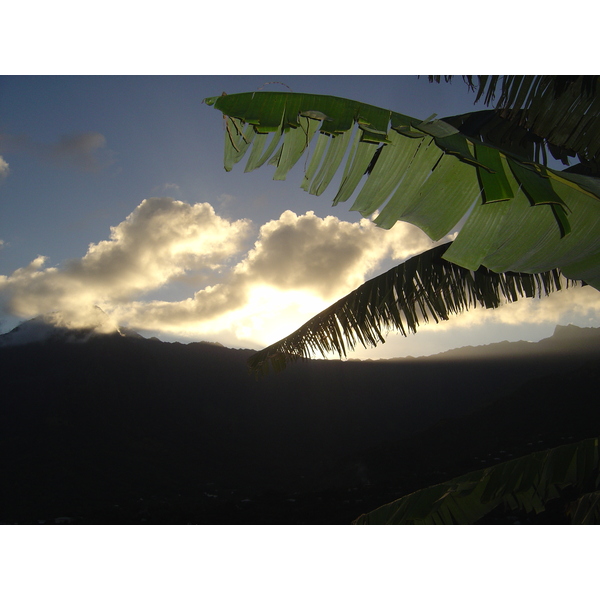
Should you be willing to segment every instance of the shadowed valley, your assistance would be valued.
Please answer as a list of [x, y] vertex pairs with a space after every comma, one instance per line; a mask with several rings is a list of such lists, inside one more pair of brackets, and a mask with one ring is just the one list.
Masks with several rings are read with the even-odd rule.
[[3, 476], [0, 519], [4, 523], [54, 523], [62, 518], [73, 523], [215, 524], [270, 523], [348, 523], [361, 514], [422, 487], [532, 451], [598, 435], [600, 410], [597, 400], [600, 330], [558, 326], [554, 336], [536, 343], [518, 342], [455, 350], [434, 357], [376, 361], [300, 361], [279, 374], [256, 380], [247, 373], [246, 361], [253, 351], [235, 350], [209, 343], [167, 343], [129, 335], [94, 335], [83, 341], [68, 341], [62, 336], [19, 345], [0, 346], [0, 374], [3, 390], [0, 405], [0, 458]]

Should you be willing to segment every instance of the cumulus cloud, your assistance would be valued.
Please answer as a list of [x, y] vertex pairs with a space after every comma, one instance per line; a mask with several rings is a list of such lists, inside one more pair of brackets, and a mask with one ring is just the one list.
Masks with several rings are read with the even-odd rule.
[[271, 342], [299, 326], [308, 318], [359, 285], [387, 258], [403, 258], [432, 246], [428, 237], [415, 227], [402, 223], [390, 231], [382, 230], [365, 218], [358, 223], [345, 222], [331, 216], [319, 219], [312, 211], [300, 216], [288, 210], [278, 218], [260, 227], [257, 241], [248, 253], [229, 273], [221, 283], [201, 289], [191, 298], [178, 302], [137, 302], [119, 305], [113, 314], [133, 327], [167, 331], [180, 334], [190, 331], [203, 334], [220, 332], [232, 339], [248, 338], [262, 344]]
[[43, 268], [47, 257], [39, 256], [28, 265], [0, 279], [0, 300], [5, 310], [19, 316], [31, 316], [56, 310], [76, 311], [78, 307], [92, 304], [126, 302], [150, 290], [156, 289], [189, 270], [217, 270], [223, 267], [231, 256], [240, 250], [249, 226], [246, 220], [230, 222], [218, 216], [209, 204], [190, 205], [167, 198], [151, 198], [143, 201], [119, 226], [111, 228], [110, 239], [91, 245], [83, 258], [66, 263], [62, 268]]
[[1, 155], [0, 158], [0, 181], [8, 176], [10, 172], [9, 165], [4, 159]]
[[[235, 338], [245, 334], [261, 342], [283, 327], [297, 327], [309, 316], [362, 283], [387, 257], [401, 258], [429, 247], [432, 243], [416, 227], [401, 223], [391, 231], [384, 231], [366, 219], [353, 224], [333, 217], [320, 218], [311, 212], [299, 216], [289, 210], [262, 226], [252, 248], [246, 243], [252, 228], [248, 220], [230, 221], [218, 216], [210, 204], [191, 205], [168, 198], [151, 198], [144, 201], [121, 223], [111, 229], [110, 239], [90, 245], [86, 255], [58, 267], [45, 268], [47, 257], [39, 256], [28, 265], [7, 276], [0, 277], [0, 301], [5, 311], [25, 318], [56, 310], [67, 311], [73, 321], [79, 307], [99, 305], [123, 325], [149, 330], [183, 333], [188, 332], [224, 331]], [[200, 289], [192, 296], [179, 301], [150, 300], [150, 292], [157, 292], [173, 281], [194, 279]]]
[[[300, 216], [287, 210], [278, 218], [261, 226], [253, 243], [250, 237], [255, 230], [249, 220], [229, 220], [216, 214], [212, 206], [206, 203], [191, 205], [168, 198], [146, 199], [121, 223], [111, 229], [109, 239], [90, 245], [85, 256], [58, 267], [45, 268], [47, 257], [40, 256], [8, 276], [0, 276], [0, 304], [6, 312], [26, 318], [59, 310], [80, 327], [89, 318], [91, 306], [98, 305], [117, 323], [142, 330], [175, 334], [193, 339], [214, 339], [228, 345], [262, 345], [271, 343], [293, 331], [308, 319], [382, 270], [386, 262], [399, 262], [434, 245], [417, 227], [401, 222], [389, 231], [378, 228], [368, 218], [352, 224], [332, 216], [321, 218], [310, 212]], [[577, 288], [533, 302], [524, 300], [491, 311], [478, 308], [431, 327], [442, 330], [480, 326], [487, 322], [518, 323], [556, 322], [566, 314], [600, 316], [600, 294], [590, 288]], [[158, 299], [171, 282], [196, 284], [194, 295], [178, 300]]]
[[[57, 142], [49, 144], [38, 142], [26, 135], [18, 135], [0, 134], [0, 151], [5, 153], [16, 152], [25, 152], [53, 165], [62, 168], [72, 168], [83, 171], [96, 172], [108, 166], [114, 162], [112, 152], [105, 147], [107, 143], [104, 135], [98, 132], [81, 132], [62, 135]], [[0, 162], [0, 175], [2, 171], [2, 166]]]
[[373, 270], [385, 257], [400, 259], [424, 250], [431, 245], [430, 239], [417, 228], [405, 223], [400, 223], [390, 232], [377, 228], [369, 219], [363, 219], [358, 223], [344, 222], [332, 216], [318, 218], [312, 211], [300, 216], [288, 210], [281, 217], [262, 226], [257, 243], [246, 259], [236, 267], [235, 272], [239, 276], [244, 275], [255, 284], [262, 283], [282, 289], [308, 290], [326, 299], [338, 297], [364, 282], [366, 274]]

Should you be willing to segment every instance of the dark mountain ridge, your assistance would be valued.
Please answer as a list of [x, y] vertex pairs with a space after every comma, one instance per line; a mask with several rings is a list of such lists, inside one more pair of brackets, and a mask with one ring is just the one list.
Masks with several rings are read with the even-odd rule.
[[[207, 343], [168, 343], [120, 334], [88, 336], [86, 343], [73, 343], [53, 335], [40, 342], [0, 347], [0, 374], [3, 391], [0, 403], [0, 451], [5, 492], [0, 503], [0, 521], [35, 522], [70, 514], [81, 522], [348, 522], [365, 510], [341, 499], [325, 509], [322, 498], [357, 489], [365, 496], [377, 489], [376, 502], [390, 501], [394, 492], [436, 478], [440, 481], [453, 469], [432, 466], [436, 459], [458, 465], [482, 453], [476, 449], [501, 444], [502, 435], [519, 430], [519, 438], [536, 437], [541, 414], [551, 419], [546, 428], [557, 438], [577, 435], [583, 421], [595, 429], [595, 402], [589, 402], [569, 416], [569, 399], [560, 383], [552, 384], [557, 392], [539, 400], [534, 411], [530, 393], [521, 386], [551, 376], [564, 383], [578, 369], [587, 374], [576, 379], [581, 390], [592, 384], [600, 356], [600, 331], [558, 328], [554, 336], [520, 351], [487, 358], [479, 348], [476, 361], [450, 356], [375, 362], [300, 361], [281, 373], [257, 381], [247, 373], [246, 361], [253, 351], [231, 349]], [[154, 502], [153, 517], [140, 517], [147, 502]], [[309, 507], [299, 516], [300, 498], [310, 498]]]

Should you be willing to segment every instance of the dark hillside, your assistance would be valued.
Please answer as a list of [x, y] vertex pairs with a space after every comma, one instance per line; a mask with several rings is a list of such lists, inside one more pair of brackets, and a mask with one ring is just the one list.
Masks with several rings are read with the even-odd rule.
[[[400, 441], [381, 445], [346, 462], [347, 475], [359, 460], [364, 473], [369, 475], [371, 504], [367, 504], [365, 512], [421, 488], [448, 480], [468, 472], [477, 470], [538, 451], [576, 442], [600, 435], [600, 404], [598, 392], [600, 381], [600, 361], [596, 358], [565, 374], [553, 374], [529, 381], [490, 405], [465, 416], [441, 420], [434, 426]], [[543, 513], [538, 522], [545, 522]], [[563, 522], [565, 515], [560, 515], [559, 522]]]
[[92, 338], [85, 343], [46, 342], [0, 348], [0, 464], [3, 475], [0, 522], [36, 523], [66, 516], [82, 523], [329, 523], [348, 523], [362, 512], [402, 494], [482, 465], [477, 461], [503, 458], [499, 451], [516, 454], [516, 446], [538, 443], [538, 436], [559, 443], [561, 437], [587, 435], [598, 424], [595, 394], [582, 391], [594, 389], [600, 345], [581, 344], [582, 352], [556, 353], [474, 361], [429, 358], [371, 362], [311, 361], [297, 363], [284, 372], [258, 381], [247, 374], [246, 361], [251, 352], [202, 343], [183, 345], [116, 335]]

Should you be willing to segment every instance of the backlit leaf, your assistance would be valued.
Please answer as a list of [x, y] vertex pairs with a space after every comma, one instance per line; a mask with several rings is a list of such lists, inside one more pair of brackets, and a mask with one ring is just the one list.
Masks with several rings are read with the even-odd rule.
[[[309, 151], [313, 153], [301, 187], [315, 195], [323, 194], [339, 171], [343, 172], [340, 186], [333, 196], [335, 204], [354, 198], [351, 208], [366, 217], [379, 210], [375, 223], [387, 229], [400, 219], [415, 224], [434, 239], [440, 239], [466, 217], [453, 246], [444, 258], [468, 269], [475, 269], [482, 265], [493, 271], [520, 271], [535, 273], [558, 268], [570, 278], [581, 279], [596, 287], [600, 279], [600, 185], [595, 177], [563, 173], [534, 164], [516, 155], [456, 132], [457, 128], [441, 120], [422, 121], [363, 103], [329, 96], [272, 92], [257, 92], [222, 96], [207, 100], [234, 122], [235, 127], [228, 127], [226, 138], [226, 168], [230, 168], [245, 154], [248, 144], [259, 143], [259, 151], [250, 153], [248, 169], [266, 162], [265, 140], [258, 132], [265, 130], [277, 132], [283, 137], [283, 142], [268, 161], [276, 165], [275, 179], [285, 178], [302, 153]], [[506, 97], [515, 102], [530, 102], [531, 90], [542, 83], [526, 77], [510, 84]], [[249, 123], [257, 132], [253, 139], [238, 132], [241, 122]], [[309, 143], [318, 129], [317, 144]], [[488, 86], [497, 85], [493, 77], [486, 81]]]

